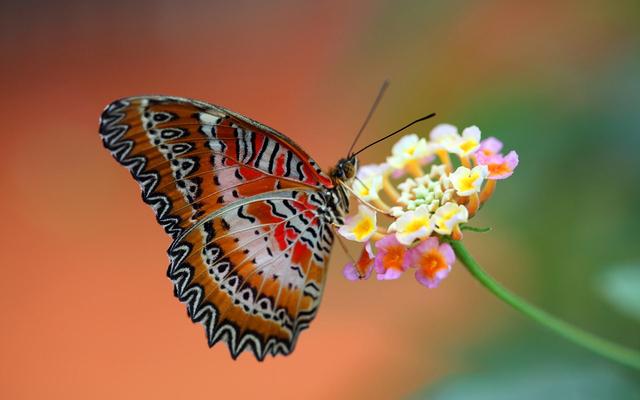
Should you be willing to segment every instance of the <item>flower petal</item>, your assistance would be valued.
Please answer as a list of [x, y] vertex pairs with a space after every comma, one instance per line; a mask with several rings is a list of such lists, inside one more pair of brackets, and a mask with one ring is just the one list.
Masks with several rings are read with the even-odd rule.
[[488, 167], [488, 179], [498, 180], [505, 179], [512, 175], [514, 170], [518, 164], [519, 160], [517, 153], [515, 151], [511, 151], [505, 156], [500, 154], [486, 155], [480, 152], [476, 154], [476, 160], [478, 164]]
[[479, 148], [476, 153], [481, 153], [487, 156], [498, 154], [502, 150], [503, 144], [501, 141], [494, 137], [489, 137], [481, 142]]
[[343, 269], [343, 276], [347, 279], [351, 281], [355, 281], [360, 279], [357, 269], [355, 267], [354, 263], [350, 262], [345, 265]]
[[426, 205], [422, 205], [413, 210], [407, 211], [396, 220], [391, 226], [396, 233], [396, 237], [399, 242], [406, 245], [410, 245], [414, 240], [428, 237], [433, 230], [433, 224], [431, 220], [431, 213]]
[[360, 242], [364, 242], [368, 241], [377, 229], [376, 213], [368, 207], [366, 205], [360, 204], [358, 208], [358, 214], [346, 218], [345, 224], [338, 229], [338, 233], [347, 239]]
[[[391, 234], [384, 237], [376, 242], [375, 245], [377, 251], [374, 262], [374, 267], [380, 280], [380, 275], [394, 278], [383, 278], [386, 279], [393, 279], [410, 267], [410, 255], [408, 249], [398, 241], [395, 235]], [[388, 271], [393, 270], [398, 273], [390, 272]]]
[[440, 143], [446, 141], [450, 140], [454, 140], [459, 137], [458, 130], [454, 125], [448, 124], [439, 124], [432, 129], [429, 136], [431, 141]]
[[450, 244], [446, 243], [444, 243], [440, 245], [439, 249], [440, 253], [444, 256], [444, 258], [448, 265], [450, 265], [450, 266], [454, 264], [456, 260], [455, 254]]
[[438, 233], [444, 235], [451, 235], [455, 227], [460, 224], [468, 221], [468, 211], [466, 207], [453, 202], [449, 202], [437, 209], [433, 216], [434, 230]]
[[393, 280], [397, 279], [401, 276], [403, 271], [398, 270], [389, 268], [391, 269], [387, 269], [384, 273], [378, 273], [377, 275], [377, 279], [380, 280]]

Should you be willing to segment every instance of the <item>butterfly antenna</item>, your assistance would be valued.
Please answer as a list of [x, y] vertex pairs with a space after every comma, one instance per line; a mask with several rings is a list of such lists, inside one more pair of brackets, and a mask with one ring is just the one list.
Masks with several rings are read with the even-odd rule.
[[384, 93], [389, 85], [389, 81], [385, 80], [382, 85], [372, 106], [363, 124], [357, 134], [347, 154], [350, 155], [357, 141], [366, 127], [373, 114], [376, 109], [382, 98]]
[[354, 156], [360, 153], [370, 147], [374, 145], [391, 137], [407, 128], [408, 128], [417, 123], [433, 117], [437, 114], [433, 113], [415, 120], [399, 129], [387, 135], [382, 138], [375, 141], [369, 144], [363, 148], [352, 154], [352, 156]]

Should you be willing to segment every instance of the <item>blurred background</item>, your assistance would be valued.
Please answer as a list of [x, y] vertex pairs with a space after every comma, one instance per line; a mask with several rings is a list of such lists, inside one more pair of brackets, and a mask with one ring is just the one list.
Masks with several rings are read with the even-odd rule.
[[[101, 146], [96, 122], [103, 107], [116, 98], [139, 94], [170, 94], [222, 104], [288, 134], [327, 168], [345, 153], [384, 78], [392, 84], [361, 143], [369, 142], [419, 116], [436, 111], [439, 117], [414, 129], [425, 136], [436, 122], [480, 126], [484, 136], [496, 135], [521, 156], [515, 176], [500, 184], [475, 225], [493, 227], [491, 234], [466, 234], [465, 241], [479, 262], [500, 281], [534, 303], [594, 333], [636, 349], [640, 347], [640, 209], [640, 3], [633, 1], [603, 2], [417, 1], [191, 1], [108, 1], [3, 1], [0, 7], [2, 146], [1, 170], [3, 218], [0, 294], [0, 397], [7, 399], [58, 398], [293, 398], [574, 399], [638, 399], [638, 375], [572, 345], [517, 314], [486, 291], [458, 264], [437, 290], [419, 286], [410, 274], [391, 282], [348, 282], [340, 275], [346, 256], [336, 247], [321, 310], [291, 356], [257, 362], [247, 353], [234, 362], [223, 344], [208, 349], [202, 328], [190, 323], [165, 274], [169, 240], [140, 199], [138, 186]], [[363, 153], [363, 162], [380, 162], [390, 150], [390, 142]]]

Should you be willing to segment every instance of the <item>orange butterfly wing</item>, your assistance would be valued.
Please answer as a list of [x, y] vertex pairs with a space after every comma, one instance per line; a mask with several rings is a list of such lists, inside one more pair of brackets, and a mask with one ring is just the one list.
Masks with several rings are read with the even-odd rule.
[[259, 123], [221, 107], [183, 98], [151, 96], [122, 99], [109, 105], [102, 114], [100, 130], [104, 143], [119, 163], [127, 167], [141, 186], [143, 200], [154, 209], [157, 220], [175, 240], [168, 251], [171, 261], [167, 275], [174, 281], [176, 296], [185, 303], [192, 320], [204, 324], [210, 346], [219, 341], [227, 343], [234, 358], [249, 347], [260, 361], [268, 354], [288, 354], [293, 350], [299, 333], [314, 318], [321, 298], [333, 236], [329, 225], [336, 217], [329, 212], [331, 181], [305, 152], [283, 135]]

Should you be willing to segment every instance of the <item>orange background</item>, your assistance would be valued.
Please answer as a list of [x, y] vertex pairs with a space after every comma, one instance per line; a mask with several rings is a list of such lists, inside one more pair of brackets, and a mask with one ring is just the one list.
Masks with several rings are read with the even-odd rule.
[[[515, 177], [501, 185], [481, 222], [494, 226], [494, 234], [469, 237], [468, 243], [477, 258], [510, 287], [575, 321], [590, 321], [578, 298], [561, 295], [570, 275], [559, 275], [556, 285], [535, 269], [544, 259], [532, 239], [548, 245], [554, 238], [526, 236], [531, 216], [499, 208], [509, 203], [533, 210], [550, 193], [535, 168], [544, 165], [558, 134], [540, 125], [533, 136], [513, 110], [502, 114], [499, 104], [508, 104], [523, 93], [536, 93], [542, 99], [529, 111], [537, 122], [584, 106], [590, 85], [607, 65], [607, 59], [639, 43], [628, 10], [568, 2], [564, 5], [516, 6], [508, 2], [422, 4], [418, 2], [227, 2], [63, 2], [19, 2], [3, 4], [0, 19], [2, 62], [2, 156], [0, 163], [3, 199], [0, 359], [0, 397], [8, 399], [47, 398], [303, 398], [398, 398], [457, 371], [482, 368], [462, 355], [466, 349], [501, 333], [514, 324], [533, 327], [481, 289], [459, 265], [437, 291], [418, 286], [410, 275], [394, 282], [347, 282], [340, 273], [346, 258], [336, 247], [322, 307], [311, 328], [303, 333], [294, 354], [258, 363], [247, 353], [234, 362], [223, 344], [208, 349], [202, 328], [191, 323], [165, 275], [169, 240], [140, 199], [138, 186], [101, 146], [96, 121], [103, 107], [116, 98], [140, 94], [171, 94], [221, 104], [284, 132], [310, 152], [326, 168], [344, 155], [382, 80], [390, 77], [391, 86], [361, 144], [365, 144], [414, 118], [435, 111], [439, 122], [478, 124], [519, 150], [522, 165]], [[633, 331], [616, 315], [585, 324], [596, 331], [607, 323], [610, 337], [634, 344]], [[380, 161], [389, 150], [391, 142], [363, 154], [364, 162]], [[567, 107], [560, 112], [544, 102], [551, 98]], [[415, 130], [425, 135], [434, 123], [430, 121]], [[578, 158], [579, 145], [563, 149]], [[576, 255], [592, 242], [571, 249]], [[593, 299], [601, 315], [607, 307]], [[574, 136], [579, 137], [579, 128], [565, 128]], [[572, 195], [558, 186], [559, 197]]]

